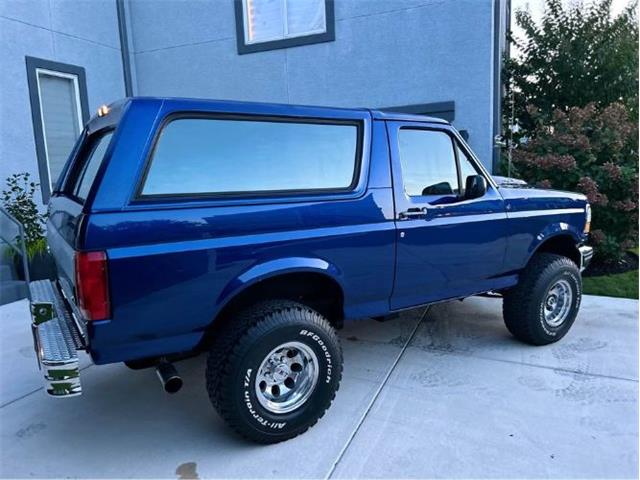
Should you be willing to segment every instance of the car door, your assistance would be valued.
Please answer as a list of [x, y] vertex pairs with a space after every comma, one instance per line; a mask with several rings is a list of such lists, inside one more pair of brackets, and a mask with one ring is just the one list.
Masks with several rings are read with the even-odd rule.
[[[503, 270], [507, 231], [507, 220], [502, 197], [485, 171], [481, 168], [453, 129], [445, 125], [396, 121], [387, 123], [392, 159], [397, 241], [396, 274], [390, 308], [397, 309], [444, 299], [463, 296], [496, 288]], [[482, 175], [487, 181], [487, 191], [482, 197], [469, 200], [464, 199], [464, 185], [468, 175]]]

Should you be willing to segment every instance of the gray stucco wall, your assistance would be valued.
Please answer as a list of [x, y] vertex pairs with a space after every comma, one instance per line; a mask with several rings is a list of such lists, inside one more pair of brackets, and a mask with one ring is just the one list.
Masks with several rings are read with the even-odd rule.
[[25, 62], [25, 55], [84, 67], [86, 71], [89, 109], [92, 114], [102, 103], [108, 103], [124, 96], [124, 89], [115, 0], [84, 0], [80, 1], [62, 0], [1, 0], [0, 5], [0, 44], [2, 48], [0, 55], [0, 145], [0, 183], [3, 189], [5, 178], [13, 173], [28, 171], [37, 181], [38, 173]]
[[[126, 0], [135, 95], [184, 96], [341, 106], [386, 107], [454, 100], [456, 105], [456, 127], [469, 130], [471, 145], [486, 165], [491, 166], [494, 86], [493, 81], [493, 28], [495, 0], [335, 0], [336, 38], [334, 42], [242, 55], [237, 55], [236, 22], [232, 0]], [[84, 67], [86, 72], [89, 109], [92, 114], [98, 106], [125, 96], [118, 29], [116, 0], [3, 0], [0, 4], [0, 182], [13, 172], [28, 171], [37, 179], [37, 166], [25, 63], [25, 55]]]
[[491, 167], [493, 132], [493, 42], [494, 0], [335, 0], [336, 38], [334, 42], [242, 55], [237, 54], [235, 17], [232, 0], [192, 1], [167, 0], [163, 1], [135, 0], [128, 4], [131, 38], [136, 75], [135, 93], [141, 95], [204, 97], [214, 98], [339, 106], [383, 107], [454, 100], [456, 104], [456, 127], [470, 131], [470, 144], [487, 167]]

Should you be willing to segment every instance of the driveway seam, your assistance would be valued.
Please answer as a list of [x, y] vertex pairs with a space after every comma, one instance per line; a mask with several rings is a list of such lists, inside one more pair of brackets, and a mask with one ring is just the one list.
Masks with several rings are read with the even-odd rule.
[[347, 439], [347, 440], [338, 454], [331, 467], [323, 479], [327, 480], [331, 478], [337, 466], [353, 441], [363, 423], [366, 419], [373, 406], [395, 369], [426, 316], [430, 307], [427, 306], [399, 353], [375, 392], [357, 424]]
[[[0, 405], [0, 409], [13, 404], [27, 397], [31, 396], [31, 395], [44, 389], [44, 385], [34, 390], [20, 396], [20, 397], [10, 400], [4, 404]], [[95, 365], [91, 364], [79, 369], [79, 371], [83, 371]]]
[[551, 366], [505, 359], [501, 359], [492, 357], [487, 357], [464, 352], [460, 350], [451, 350], [429, 349], [413, 345], [408, 347], [426, 352], [445, 355], [449, 355], [474, 358], [484, 360], [525, 366], [530, 367], [575, 374], [594, 377], [630, 382], [635, 383], [639, 383], [638, 379], [595, 373], [560, 367], [555, 367]]

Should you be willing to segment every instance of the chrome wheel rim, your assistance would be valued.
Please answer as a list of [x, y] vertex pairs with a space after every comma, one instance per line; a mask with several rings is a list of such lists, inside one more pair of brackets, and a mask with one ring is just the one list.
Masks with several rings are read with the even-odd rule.
[[545, 322], [551, 327], [558, 327], [568, 318], [571, 308], [573, 296], [571, 286], [567, 280], [561, 279], [554, 283], [548, 290], [544, 303], [544, 314]]
[[255, 379], [255, 390], [258, 401], [264, 408], [273, 413], [278, 414], [288, 413], [302, 406], [310, 397], [316, 386], [319, 376], [318, 362], [315, 352], [308, 346], [299, 342], [287, 342], [273, 349], [262, 361]]

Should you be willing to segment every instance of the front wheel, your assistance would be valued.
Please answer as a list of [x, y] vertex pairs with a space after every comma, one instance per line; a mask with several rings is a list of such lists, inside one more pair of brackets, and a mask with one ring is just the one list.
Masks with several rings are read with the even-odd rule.
[[547, 253], [541, 253], [535, 255], [521, 274], [518, 285], [504, 293], [503, 314], [505, 323], [509, 331], [519, 340], [534, 345], [545, 345], [558, 341], [568, 332], [575, 320], [580, 306], [582, 291], [582, 282], [578, 266], [569, 259], [559, 255]]
[[253, 307], [231, 320], [228, 328], [220, 334], [212, 346], [207, 365], [207, 389], [213, 405], [224, 420], [242, 436], [260, 443], [275, 443], [292, 438], [304, 432], [321, 418], [332, 402], [340, 383], [342, 370], [342, 353], [335, 330], [323, 316], [305, 305], [289, 301], [270, 301]]

